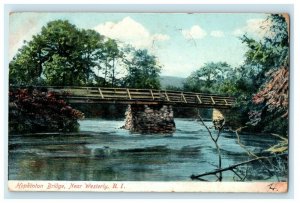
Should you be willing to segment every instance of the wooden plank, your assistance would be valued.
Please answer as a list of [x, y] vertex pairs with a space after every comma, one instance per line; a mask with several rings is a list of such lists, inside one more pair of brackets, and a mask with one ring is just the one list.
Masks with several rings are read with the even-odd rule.
[[98, 90], [102, 99], [104, 98], [103, 94], [102, 93], [101, 88], [98, 88]]
[[[103, 94], [104, 98], [101, 98], [100, 95], [91, 94], [89, 95], [84, 96], [80, 97], [79, 95], [80, 98], [84, 98], [89, 99], [89, 98], [106, 99], [113, 99], [111, 100], [118, 99], [128, 99], [129, 101], [129, 98], [127, 94], [125, 95], [109, 95]], [[135, 96], [131, 94], [131, 100], [147, 99], [152, 100], [153, 100], [152, 96], [148, 95], [150, 96], [145, 96], [141, 97], [139, 96]], [[154, 98], [159, 100], [162, 98], [160, 97], [154, 97]]]
[[[103, 98], [99, 95], [100, 96], [93, 94], [88, 94], [90, 95], [79, 96], [81, 95], [74, 96], [76, 95], [70, 96], [63, 96], [66, 98], [74, 98], [91, 99], [95, 98], [96, 99], [101, 99]], [[103, 99], [110, 99], [112, 100], [117, 99], [115, 100], [124, 99], [128, 99], [128, 95], [107, 95], [103, 94], [104, 98]], [[153, 97], [149, 95], [150, 96], [142, 96], [144, 97], [139, 96], [135, 96], [131, 94], [131, 99], [133, 100], [146, 99], [153, 100]], [[173, 101], [180, 102], [183, 104], [186, 104], [179, 98], [173, 97], [169, 97], [168, 95], [169, 101]], [[188, 104], [189, 103], [194, 104], [198, 104], [200, 103], [196, 103], [194, 99], [192, 98], [186, 98]], [[213, 105], [211, 101], [212, 100], [206, 100], [201, 102], [204, 105]], [[215, 105], [225, 105], [224, 102], [216, 102]], [[161, 97], [154, 97], [154, 99], [161, 99]], [[231, 105], [231, 103], [229, 103], [227, 104]], [[163, 101], [162, 99], [161, 101]]]
[[153, 101], [154, 100], [154, 96], [152, 90], [153, 89], [150, 89], [150, 93], [152, 97]]
[[127, 93], [130, 100], [132, 99], [130, 93], [129, 89], [127, 87], [126, 91], [127, 89]]
[[94, 95], [94, 94], [92, 95], [88, 95], [84, 97], [80, 97], [82, 98], [91, 99], [89, 98], [103, 99], [109, 99], [111, 98], [116, 99], [114, 98], [119, 99], [117, 98], [124, 99], [122, 98], [128, 99], [128, 95], [127, 94], [125, 95], [107, 95], [103, 94], [103, 97], [105, 98], [103, 98], [99, 95]]
[[181, 96], [183, 99], [186, 104], [187, 102], [187, 101], [183, 93], [184, 92], [181, 92]]
[[[131, 90], [131, 95], [143, 95], [152, 96], [151, 93], [150, 91], [149, 93], [149, 89], [147, 92], [132, 92]], [[155, 95], [158, 96], [161, 94], [159, 93], [154, 93], [152, 90], [152, 93], [155, 97]]]
[[[72, 99], [67, 101], [71, 103], [82, 104], [91, 103], [96, 104], [111, 103], [111, 101], [109, 100], [80, 100]], [[121, 100], [117, 102], [120, 104], [138, 104], [155, 105], [160, 104], [160, 102], [152, 101], [141, 101], [125, 100]]]
[[[90, 87], [72, 86], [37, 86], [40, 87], [56, 89], [79, 89], [86, 90], [87, 88], [90, 90], [100, 88], [98, 87]], [[214, 94], [209, 94], [190, 92], [184, 92], [185, 96], [189, 95], [194, 96], [197, 94], [201, 96], [203, 95], [208, 97], [213, 96], [215, 100], [216, 97], [225, 98], [232, 98], [232, 97]], [[108, 90], [109, 91], [125, 91], [126, 89], [127, 88], [111, 87], [113, 88], [105, 87], [99, 87], [103, 90], [102, 91]], [[132, 88], [131, 87], [130, 92], [134, 91], [141, 92], [139, 91], [149, 92], [149, 89], [136, 89]], [[180, 91], [164, 91], [169, 95], [173, 93], [175, 94], [179, 94], [182, 92]], [[151, 90], [154, 92], [160, 92], [160, 90]]]
[[197, 101], [198, 99], [199, 104], [202, 104], [202, 102], [199, 95], [196, 95]]
[[228, 103], [226, 99], [224, 99], [225, 104], [228, 105]]
[[171, 101], [170, 100], [166, 91], [164, 92], [166, 93], [164, 93], [167, 100], [167, 101]]
[[[190, 92], [170, 91], [166, 91], [147, 89], [140, 89], [118, 88], [112, 88], [90, 87], [57, 87], [56, 89], [52, 87], [54, 91], [56, 90], [69, 91], [72, 95], [77, 97], [80, 102], [90, 102], [90, 100], [100, 100], [104, 100], [108, 103], [111, 102], [115, 102], [122, 103], [131, 100], [130, 102], [147, 101], [151, 101], [156, 100], [167, 104], [168, 103], [180, 106], [197, 106], [205, 108], [208, 107], [229, 108], [236, 102], [235, 98], [226, 96], [209, 94], [196, 93]], [[64, 96], [61, 91], [62, 98], [70, 99], [73, 96]]]
[[210, 97], [212, 102], [213, 102], [214, 105], [215, 103], [215, 102], [212, 96]]
[[103, 95], [110, 96], [108, 95], [116, 96], [120, 95], [121, 96], [128, 96], [127, 90], [126, 92], [119, 93], [121, 92], [115, 93], [111, 93], [103, 92], [102, 90]]
[[155, 96], [153, 97], [149, 95], [140, 96], [136, 95], [132, 95], [132, 92], [131, 94], [131, 98], [133, 99], [144, 98], [148, 98], [152, 100], [155, 99], [161, 99], [161, 97], [159, 96]]
[[[111, 91], [103, 90], [102, 88], [102, 93], [105, 94], [127, 94], [127, 90], [125, 88], [124, 91], [119, 91], [121, 90], [114, 92], [115, 91]], [[133, 95], [146, 95], [151, 96], [150, 92], [149, 91], [149, 90], [145, 92], [138, 92], [132, 91], [130, 88], [129, 91], [130, 89], [130, 94]], [[156, 94], [158, 97], [159, 93], [157, 93], [153, 92], [154, 97]]]

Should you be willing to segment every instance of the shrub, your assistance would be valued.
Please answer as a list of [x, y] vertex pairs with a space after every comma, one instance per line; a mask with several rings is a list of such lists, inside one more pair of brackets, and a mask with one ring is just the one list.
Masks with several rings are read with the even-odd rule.
[[63, 100], [59, 99], [55, 93], [45, 90], [29, 89], [18, 89], [10, 90], [9, 95], [9, 130], [11, 133], [34, 132], [52, 132], [57, 131], [66, 132], [77, 131], [79, 126], [77, 120], [84, 118], [84, 114], [77, 110], [71, 107]]

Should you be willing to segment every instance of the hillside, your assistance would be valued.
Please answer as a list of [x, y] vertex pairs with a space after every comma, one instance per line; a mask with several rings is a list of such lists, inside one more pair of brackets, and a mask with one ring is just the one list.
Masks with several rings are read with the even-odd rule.
[[161, 88], [164, 89], [168, 86], [181, 87], [179, 88], [183, 87], [183, 83], [185, 82], [185, 78], [178, 77], [172, 76], [161, 76], [160, 79]]

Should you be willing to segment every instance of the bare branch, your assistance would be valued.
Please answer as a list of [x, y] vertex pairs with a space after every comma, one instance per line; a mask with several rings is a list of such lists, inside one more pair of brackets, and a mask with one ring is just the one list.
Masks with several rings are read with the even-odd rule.
[[210, 130], [204, 122], [203, 118], [201, 116], [199, 111], [198, 113], [198, 117], [203, 125], [207, 130], [209, 134], [211, 139], [215, 142], [216, 142], [213, 136], [212, 135], [211, 131]]
[[[210, 136], [210, 137], [214, 143], [218, 152], [218, 169], [220, 170], [222, 167], [222, 160], [220, 148], [217, 142], [218, 140], [224, 125], [224, 122], [223, 124], [219, 129], [218, 127], [219, 131], [218, 129], [218, 134], [216, 138], [214, 138], [210, 130], [206, 124], [204, 122], [203, 118], [202, 118], [200, 113], [198, 110], [198, 116], [200, 120], [203, 125], [207, 130]], [[222, 181], [222, 172], [219, 172], [218, 180], [221, 181]], [[215, 175], [217, 176], [216, 173]]]
[[[192, 174], [191, 179], [197, 179], [204, 176], [211, 175], [216, 175], [218, 173], [230, 170], [231, 171], [236, 168], [240, 166], [248, 164], [254, 162], [263, 160], [267, 160], [271, 158], [273, 158], [276, 156], [270, 156], [268, 157], [260, 157], [246, 161], [235, 164], [224, 168], [208, 172], [203, 173], [199, 175], [193, 175]], [[279, 156], [284, 156], [287, 154], [282, 154]]]
[[234, 173], [234, 174], [240, 178], [240, 180], [244, 179], [233, 169], [230, 170]]
[[[244, 149], [244, 150], [248, 155], [248, 156], [256, 158], [261, 158], [255, 154], [247, 149], [246, 146], [241, 143], [239, 133], [237, 132], [241, 132], [242, 128], [243, 129], [248, 127], [246, 126], [238, 128], [234, 131], [237, 137], [237, 142], [240, 146], [240, 147]], [[268, 172], [272, 177], [274, 175], [262, 160], [259, 160], [259, 161], [262, 165]], [[272, 163], [269, 159], [266, 160], [269, 162], [270, 166], [274, 167]], [[279, 178], [276, 175], [277, 179]]]

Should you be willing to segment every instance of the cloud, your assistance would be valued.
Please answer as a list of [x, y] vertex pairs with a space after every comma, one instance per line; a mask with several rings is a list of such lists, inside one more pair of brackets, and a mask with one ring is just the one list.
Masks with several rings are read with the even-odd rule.
[[270, 20], [262, 19], [249, 19], [248, 21], [247, 19], [246, 25], [240, 28], [238, 28], [233, 31], [233, 35], [236, 36], [240, 36], [246, 33], [256, 37], [263, 37], [263, 36], [271, 34], [270, 30], [271, 22]]
[[236, 29], [233, 31], [233, 35], [236, 36], [241, 36], [247, 32], [242, 30], [244, 29]]
[[163, 34], [155, 34], [152, 36], [152, 40], [162, 41], [166, 41], [170, 39], [171, 38], [167, 35]]
[[200, 26], [196, 25], [195, 25], [190, 28], [191, 29], [186, 30], [182, 30], [182, 35], [183, 33], [184, 38], [189, 39], [200, 39], [204, 38], [207, 34], [205, 30], [203, 30]]
[[210, 34], [212, 37], [216, 37], [219, 38], [224, 37], [224, 32], [217, 30], [213, 31], [211, 31]]
[[147, 48], [151, 46], [154, 42], [155, 41], [165, 41], [170, 39], [171, 38], [167, 35], [159, 33], [152, 34], [141, 24], [129, 17], [124, 17], [121, 21], [114, 23], [116, 22], [108, 22], [101, 24], [100, 24], [93, 28], [101, 34], [111, 38], [116, 39], [124, 43], [129, 44], [137, 48]]

